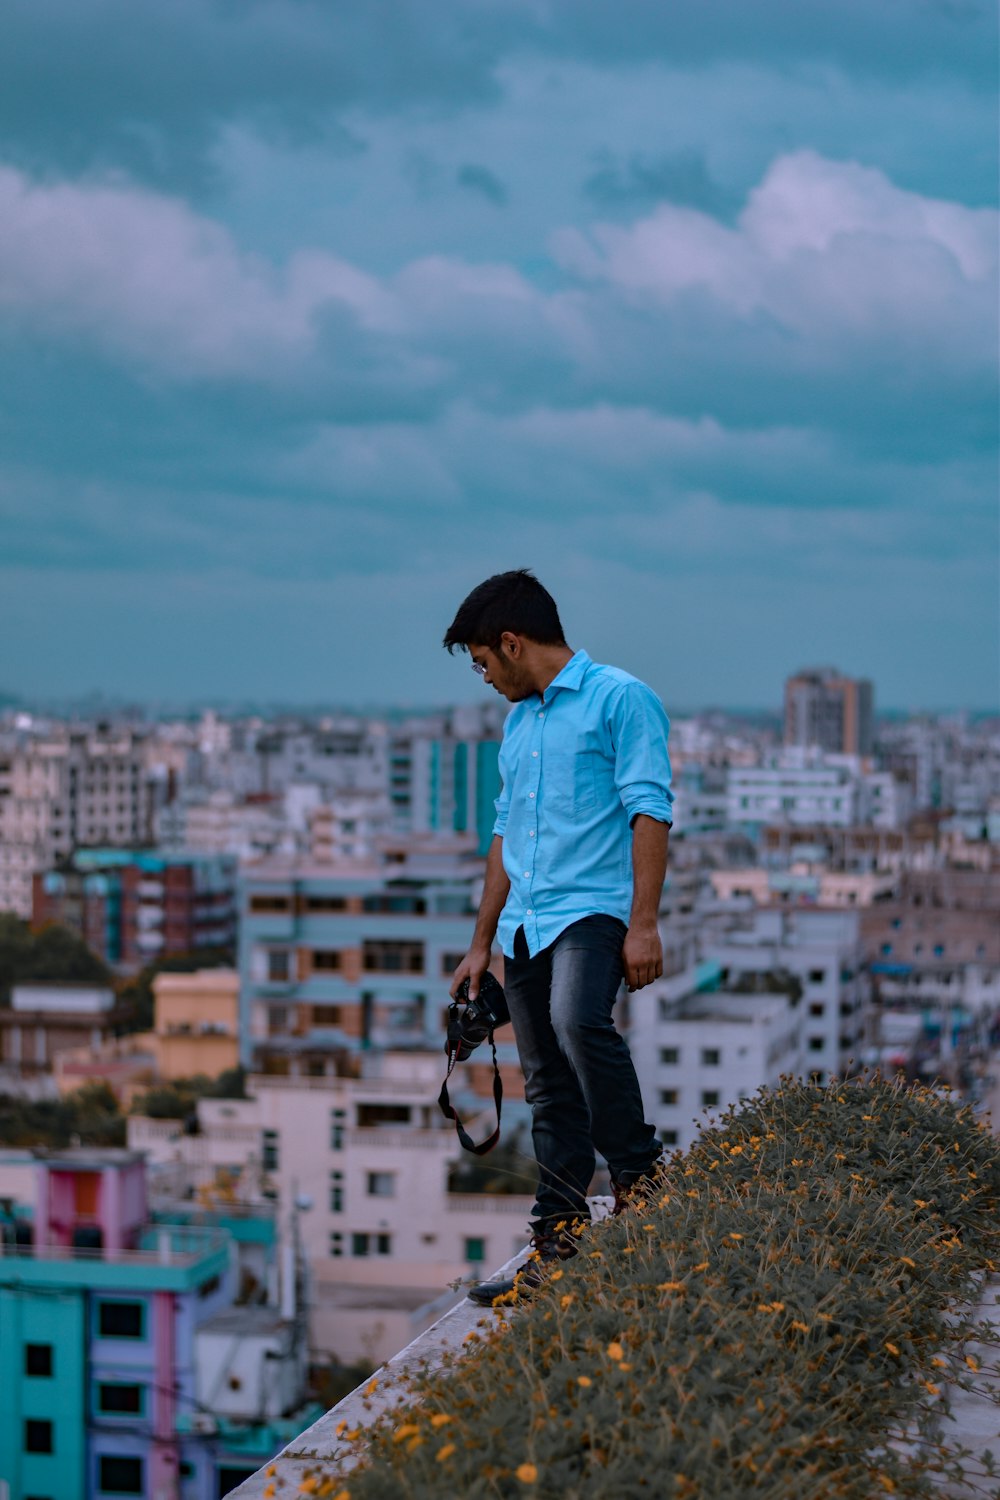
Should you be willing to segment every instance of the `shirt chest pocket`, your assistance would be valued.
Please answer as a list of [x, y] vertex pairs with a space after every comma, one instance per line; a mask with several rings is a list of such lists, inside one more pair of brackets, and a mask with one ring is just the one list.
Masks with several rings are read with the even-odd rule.
[[584, 812], [595, 808], [599, 798], [601, 759], [599, 751], [587, 737], [581, 736], [575, 740], [563, 741], [543, 752], [542, 775], [542, 806], [564, 815]]

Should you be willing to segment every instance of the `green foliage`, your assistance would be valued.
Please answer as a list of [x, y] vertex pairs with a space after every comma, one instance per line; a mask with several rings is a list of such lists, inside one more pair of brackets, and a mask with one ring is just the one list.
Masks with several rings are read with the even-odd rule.
[[53, 924], [33, 933], [27, 923], [10, 913], [0, 913], [0, 1005], [9, 1005], [11, 986], [27, 981], [64, 982], [88, 982], [108, 986], [112, 979], [111, 973], [101, 959], [94, 954], [79, 937], [67, 929]]
[[245, 1085], [245, 1071], [238, 1067], [226, 1070], [214, 1080], [202, 1074], [153, 1087], [144, 1094], [136, 1095], [130, 1113], [160, 1119], [183, 1119], [194, 1113], [199, 1098], [246, 1098]]
[[[655, 1192], [617, 1218], [581, 1231], [579, 1255], [556, 1270], [509, 1324], [506, 1306], [484, 1319], [461, 1358], [413, 1383], [402, 1404], [366, 1433], [359, 1467], [344, 1475], [317, 1474], [313, 1493], [345, 1500], [483, 1500], [517, 1496], [589, 1499], [754, 1497], [769, 1500], [871, 1500], [872, 1495], [931, 1496], [959, 1478], [955, 1454], [940, 1442], [937, 1425], [950, 1385], [975, 1382], [979, 1360], [968, 1351], [979, 1279], [1000, 1257], [1000, 1146], [970, 1115], [928, 1092], [874, 1081], [818, 1086], [788, 1081], [731, 1111], [686, 1154], [672, 1157]], [[362, 1432], [344, 1434], [345, 1454]]]
[[53, 1100], [29, 1100], [0, 1094], [0, 1145], [24, 1148], [29, 1147], [63, 1148], [75, 1143], [87, 1146], [123, 1146], [126, 1141], [126, 1124], [113, 1093], [106, 1083], [86, 1084], [74, 1092]]

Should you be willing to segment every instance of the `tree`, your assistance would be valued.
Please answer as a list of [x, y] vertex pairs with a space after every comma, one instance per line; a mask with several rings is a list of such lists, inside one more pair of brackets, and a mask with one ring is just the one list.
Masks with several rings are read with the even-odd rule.
[[11, 987], [28, 980], [58, 983], [77, 982], [111, 985], [113, 977], [106, 965], [77, 935], [65, 928], [52, 924], [33, 934], [27, 922], [10, 913], [0, 913], [0, 1005], [9, 1005]]

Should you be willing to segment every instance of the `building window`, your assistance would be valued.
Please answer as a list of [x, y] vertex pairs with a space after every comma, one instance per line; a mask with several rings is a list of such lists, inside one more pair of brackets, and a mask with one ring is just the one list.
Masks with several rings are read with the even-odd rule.
[[824, 1038], [815, 1036], [808, 1039], [808, 1049], [815, 1052], [822, 1051], [824, 1047]]
[[445, 952], [441, 956], [441, 972], [443, 977], [450, 977], [458, 967], [465, 957], [465, 953]]
[[240, 1484], [249, 1479], [253, 1478], [257, 1472], [256, 1468], [229, 1464], [222, 1464], [218, 1470], [217, 1489], [216, 1493], [221, 1500]]
[[678, 1064], [680, 1060], [680, 1050], [676, 1047], [666, 1047], [660, 1049], [660, 1064], [669, 1066]]
[[391, 1236], [386, 1233], [353, 1233], [352, 1238], [352, 1254], [356, 1257], [362, 1257], [374, 1254], [381, 1255], [391, 1255]]
[[665, 1130], [660, 1130], [659, 1133], [664, 1145], [676, 1145], [678, 1142], [678, 1131], [675, 1129], [669, 1129]]
[[280, 1146], [279, 1132], [273, 1129], [263, 1130], [262, 1147], [262, 1168], [267, 1171], [275, 1171], [279, 1170]]
[[331, 1113], [330, 1132], [330, 1146], [331, 1150], [339, 1151], [343, 1149], [344, 1141], [344, 1132], [346, 1125], [346, 1111], [342, 1109], [333, 1109]]
[[252, 914], [291, 914], [292, 905], [290, 896], [257, 894], [250, 897], [249, 909]]
[[330, 1197], [329, 1202], [330, 1212], [335, 1213], [343, 1212], [344, 1206], [344, 1193], [343, 1174], [340, 1170], [331, 1172], [330, 1177]]
[[486, 1255], [486, 1240], [481, 1237], [467, 1237], [464, 1242], [464, 1258], [467, 1263], [481, 1263], [485, 1261]]
[[362, 944], [362, 966], [365, 972], [397, 972], [422, 973], [424, 968], [424, 943], [411, 941], [384, 941], [368, 940]]
[[358, 1125], [362, 1128], [376, 1128], [384, 1125], [401, 1124], [409, 1124], [411, 1117], [411, 1110], [409, 1105], [377, 1104], [359, 1104], [358, 1109]]
[[102, 1494], [142, 1496], [145, 1492], [143, 1459], [139, 1457], [130, 1457], [118, 1455], [102, 1455], [99, 1459], [98, 1487]]
[[343, 1234], [340, 1232], [333, 1232], [330, 1236], [330, 1255], [334, 1258], [338, 1258], [343, 1256]]
[[679, 1091], [676, 1089], [664, 1089], [660, 1091], [660, 1105], [673, 1106], [677, 1105], [679, 1097]]
[[314, 972], [333, 972], [339, 970], [341, 966], [341, 953], [337, 950], [326, 949], [322, 950], [311, 950], [311, 967]]
[[140, 1339], [144, 1338], [144, 1304], [140, 1301], [120, 1301], [104, 1300], [99, 1303], [98, 1312], [98, 1335], [103, 1338], [119, 1338]]
[[270, 949], [267, 954], [267, 974], [268, 982], [277, 983], [289, 982], [291, 969], [291, 955], [289, 949]]
[[341, 1020], [341, 1007], [337, 1005], [314, 1005], [312, 1009], [312, 1022], [314, 1026], [334, 1026], [339, 1024]]
[[825, 969], [815, 969], [808, 972], [808, 982], [814, 984], [822, 984], [826, 978], [826, 973]]
[[701, 1092], [701, 1104], [703, 1108], [713, 1108], [718, 1106], [720, 1101], [720, 1096], [719, 1091], [713, 1090], [706, 1090]]
[[825, 1005], [821, 1002], [810, 1004], [809, 1010], [809, 1014], [814, 1017], [823, 1017], [825, 1010]]
[[307, 896], [302, 904], [306, 913], [313, 914], [338, 913], [346, 910], [346, 898], [338, 896]]
[[53, 1424], [51, 1420], [44, 1419], [26, 1419], [24, 1423], [24, 1449], [25, 1453], [48, 1454], [53, 1453]]
[[892, 943], [883, 943], [881, 946], [881, 952], [883, 956], [888, 956], [892, 954]]
[[362, 910], [367, 914], [426, 914], [426, 899], [412, 895], [400, 894], [374, 894], [362, 898]]
[[29, 1343], [24, 1346], [24, 1372], [26, 1376], [39, 1377], [50, 1377], [53, 1373], [52, 1345], [46, 1344]]
[[98, 1385], [97, 1405], [100, 1412], [115, 1415], [141, 1415], [144, 1407], [144, 1388], [137, 1383], [103, 1382]]
[[389, 1172], [368, 1172], [367, 1177], [367, 1192], [371, 1196], [390, 1198], [395, 1196], [395, 1173]]
[[701, 1051], [701, 1064], [704, 1066], [718, 1066], [721, 1061], [721, 1053], [719, 1049], [711, 1048], [703, 1048]]

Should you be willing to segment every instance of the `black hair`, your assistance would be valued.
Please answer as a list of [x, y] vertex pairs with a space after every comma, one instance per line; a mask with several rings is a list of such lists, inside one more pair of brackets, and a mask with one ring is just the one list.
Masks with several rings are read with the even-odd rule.
[[508, 631], [542, 645], [567, 645], [554, 599], [529, 569], [518, 569], [494, 575], [473, 589], [460, 606], [443, 639], [443, 644], [451, 654], [456, 647], [466, 651], [470, 644], [483, 645], [495, 651], [499, 649], [503, 632]]

